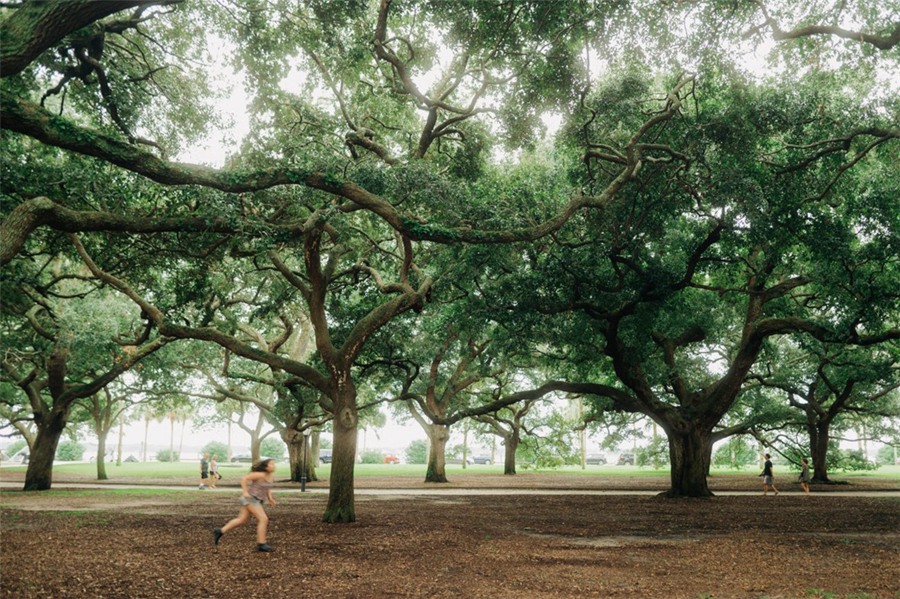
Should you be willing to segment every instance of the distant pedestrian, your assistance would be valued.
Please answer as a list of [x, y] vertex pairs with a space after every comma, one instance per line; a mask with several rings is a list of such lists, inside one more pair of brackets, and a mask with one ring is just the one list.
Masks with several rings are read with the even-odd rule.
[[213, 454], [211, 458], [209, 464], [209, 488], [215, 489], [217, 482], [221, 477], [218, 472], [218, 466], [217, 455]]
[[764, 495], [768, 495], [769, 487], [773, 490], [775, 495], [777, 496], [779, 492], [774, 484], [773, 465], [771, 461], [771, 456], [767, 453], [765, 457], [764, 467], [763, 472], [759, 475], [764, 478], [763, 489], [764, 487]]
[[275, 550], [266, 543], [268, 518], [262, 503], [267, 503], [270, 507], [275, 507], [275, 501], [272, 495], [272, 489], [274, 482], [275, 460], [265, 458], [252, 467], [251, 472], [243, 476], [241, 480], [242, 495], [241, 500], [242, 507], [237, 517], [231, 520], [221, 527], [213, 530], [214, 545], [218, 545], [221, 538], [225, 533], [248, 522], [252, 515], [257, 521], [256, 534], [257, 546], [257, 551], [270, 552]]
[[200, 483], [198, 488], [202, 490], [206, 488], [209, 476], [209, 462], [210, 454], [206, 452], [201, 459], [200, 464]]
[[799, 475], [799, 481], [802, 489], [806, 495], [810, 494], [809, 484], [810, 480], [809, 465], [808, 459], [804, 458], [801, 461], [801, 471]]

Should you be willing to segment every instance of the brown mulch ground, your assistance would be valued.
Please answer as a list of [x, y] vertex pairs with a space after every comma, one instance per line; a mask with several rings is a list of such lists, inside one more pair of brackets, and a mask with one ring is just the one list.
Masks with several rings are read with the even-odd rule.
[[[784, 482], [781, 496], [744, 495], [698, 500], [672, 500], [650, 495], [525, 494], [515, 489], [590, 490], [665, 488], [667, 481], [525, 474], [514, 477], [458, 476], [446, 487], [460, 495], [356, 494], [357, 523], [341, 525], [322, 524], [326, 482], [310, 483], [310, 493], [298, 494], [296, 484], [283, 483], [271, 510], [269, 542], [278, 549], [272, 554], [255, 553], [252, 525], [226, 534], [218, 551], [212, 547], [211, 529], [237, 514], [236, 488], [212, 492], [184, 489], [24, 492], [5, 488], [0, 495], [0, 598], [276, 598], [287, 597], [358, 598], [564, 598], [573, 597], [684, 598], [718, 597], [763, 598], [900, 598], [900, 498], [869, 495], [845, 496], [834, 491], [898, 490], [898, 481], [858, 480], [852, 486], [814, 487], [812, 497], [796, 495], [796, 485]], [[357, 478], [357, 488], [435, 488], [416, 479]], [[758, 490], [758, 480], [751, 476], [711, 480], [713, 490]], [[476, 487], [506, 488], [496, 495], [465, 495], [461, 490]]]

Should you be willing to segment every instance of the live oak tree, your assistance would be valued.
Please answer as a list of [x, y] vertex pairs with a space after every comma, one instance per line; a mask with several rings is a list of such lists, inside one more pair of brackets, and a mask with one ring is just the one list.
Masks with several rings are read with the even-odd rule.
[[395, 367], [387, 372], [401, 372], [401, 386], [395, 397], [405, 405], [409, 415], [422, 427], [430, 443], [424, 482], [447, 482], [446, 469], [446, 451], [452, 425], [464, 418], [472, 407], [480, 405], [474, 398], [474, 390], [483, 385], [485, 380], [500, 373], [497, 369], [503, 370], [499, 364], [493, 363], [489, 347], [491, 340], [486, 336], [475, 338], [459, 331], [459, 324], [450, 324], [436, 331], [422, 332], [414, 336], [417, 342], [416, 352], [408, 352], [402, 361], [396, 359]]
[[78, 404], [89, 414], [91, 427], [97, 438], [96, 466], [97, 480], [108, 480], [106, 469], [107, 444], [110, 432], [119, 424], [126, 411], [133, 405], [128, 395], [121, 393], [124, 387], [111, 383], [90, 397], [79, 400]]
[[[661, 50], [674, 36], [667, 20], [684, 17], [682, 10], [712, 12], [713, 3], [686, 3], [677, 9], [653, 3], [620, 3], [294, 2], [236, 5], [231, 14], [210, 3], [27, 3], [4, 11], [0, 60], [4, 84], [0, 104], [4, 139], [20, 145], [25, 160], [87, 155], [116, 177], [75, 193], [40, 179], [26, 193], [4, 182], [3, 222], [0, 226], [0, 263], [15, 270], [44, 240], [81, 258], [95, 277], [137, 302], [149, 330], [163, 338], [191, 338], [216, 343], [237, 355], [278, 368], [318, 392], [335, 416], [335, 458], [326, 520], [353, 521], [352, 472], [356, 426], [355, 364], [372, 336], [389, 329], [394, 319], [426, 306], [432, 287], [432, 243], [500, 244], [561, 238], [520, 251], [546, 250], [577, 266], [588, 266], [578, 248], [611, 231], [639, 238], [601, 242], [605, 271], [583, 277], [623, 283], [622, 296], [590, 316], [606, 337], [634, 350], [658, 346], [669, 361], [698, 338], [697, 329], [674, 322], [695, 313], [682, 293], [690, 283], [717, 286], [726, 298], [747, 297], [748, 313], [791, 297], [792, 285], [774, 281], [773, 252], [739, 240], [747, 215], [716, 199], [754, 193], [754, 185], [735, 181], [735, 173], [758, 174], [761, 162], [735, 160], [728, 169], [717, 169], [717, 152], [756, 147], [785, 168], [793, 190], [815, 188], [812, 204], [831, 197], [860, 162], [877, 155], [897, 134], [860, 114], [855, 122], [815, 120], [820, 129], [754, 146], [750, 128], [729, 125], [742, 115], [712, 105], [746, 98], [711, 84], [696, 96], [693, 76], [673, 77], [657, 88], [628, 85], [611, 98], [622, 114], [602, 114], [603, 97], [590, 98], [598, 56], [613, 65], [644, 55], [663, 57], [676, 73], [692, 57], [716, 54], [723, 40], [737, 38], [747, 19], [766, 19], [772, 32], [794, 29], [787, 8], [756, 3], [703, 23], [679, 51]], [[219, 322], [206, 272], [235, 257], [246, 269], [271, 269], [281, 285], [306, 305], [316, 336], [316, 363], [303, 364], [234, 337], [234, 323]], [[248, 82], [250, 134], [221, 170], [171, 160], [192, 136], [215, 125], [206, 103], [208, 74], [193, 67], [202, 50], [206, 28], [233, 42], [237, 64]], [[492, 151], [526, 152], [540, 139], [543, 113], [554, 109], [567, 118], [568, 160], [538, 194], [500, 184], [518, 164], [493, 165]], [[670, 299], [676, 309], [652, 339], [619, 336], [630, 308], [653, 321], [653, 308]], [[736, 247], [720, 253], [727, 260], [745, 260], [755, 276], [736, 281], [724, 266], [710, 282], [698, 262], [720, 247], [718, 236]], [[725, 386], [734, 390], [757, 342], [772, 332], [747, 333], [748, 345]], [[759, 325], [753, 318], [740, 321], [733, 304], [719, 314], [719, 330]], [[627, 384], [642, 379], [622, 356], [613, 364]], [[728, 402], [696, 407], [707, 421], [720, 417]], [[687, 105], [698, 97], [716, 118], [706, 119]], [[867, 29], [885, 16], [856, 10]], [[625, 409], [642, 409], [626, 392], [616, 398]], [[116, 187], [125, 201], [96, 201]], [[761, 237], [766, 219], [748, 218]], [[660, 258], [670, 242], [677, 249], [669, 260]], [[816, 324], [811, 333], [825, 335], [829, 328]], [[872, 179], [883, 190], [884, 171]], [[182, 287], [164, 284], [181, 275]], [[690, 144], [708, 144], [705, 153]]]
[[[822, 137], [820, 115], [808, 102], [816, 95], [810, 90], [802, 102], [793, 102], [779, 91], [758, 90], [733, 78], [703, 73], [692, 86], [682, 119], [657, 138], [655, 163], [648, 163], [639, 176], [642, 185], [623, 191], [602, 220], [586, 219], [583, 227], [569, 226], [544, 253], [529, 253], [528, 273], [511, 293], [537, 287], [531, 309], [560, 317], [545, 325], [559, 347], [573, 347], [584, 356], [601, 351], [620, 382], [604, 394], [620, 408], [650, 415], [668, 435], [671, 464], [671, 495], [708, 496], [706, 478], [714, 429], [735, 402], [768, 337], [801, 334], [839, 343], [871, 345], [896, 339], [897, 297], [889, 290], [896, 285], [896, 266], [890, 258], [876, 276], [868, 262], [849, 259], [859, 245], [887, 248], [897, 236], [892, 216], [886, 229], [859, 239], [856, 232], [869, 229], [867, 212], [851, 208], [862, 188], [872, 184], [868, 169], [880, 170], [880, 160], [890, 160], [892, 149], [871, 155], [871, 165], [852, 172], [850, 168], [871, 150], [894, 139], [894, 132], [864, 125], [881, 121], [875, 113], [854, 115], [864, 123], [848, 124], [847, 147], [855, 156], [847, 162], [836, 161], [827, 142], [800, 145], [795, 136]], [[627, 117], [611, 99], [621, 102], [648, 82], [626, 75], [617, 77], [586, 103], [591, 127], [571, 131], [576, 136], [602, 133], [607, 124]], [[891, 180], [882, 180], [871, 189], [874, 211], [888, 210]], [[604, 164], [624, 159], [600, 144], [587, 157], [596, 161], [596, 176], [604, 177]], [[848, 282], [855, 277], [866, 277], [866, 287]], [[834, 265], [834, 255], [848, 255], [847, 261]], [[834, 270], [844, 271], [838, 281], [830, 275]], [[833, 96], [828, 99], [839, 107], [843, 99]], [[715, 95], [707, 85], [720, 87]]]
[[0, 364], [0, 377], [9, 394], [14, 387], [30, 412], [36, 431], [24, 484], [24, 490], [45, 490], [51, 487], [53, 462], [58, 444], [74, 405], [102, 392], [104, 388], [166, 345], [171, 339], [149, 334], [133, 310], [121, 310], [121, 303], [112, 302], [99, 291], [83, 281], [84, 277], [69, 275], [59, 259], [44, 255], [35, 276], [22, 280], [23, 285], [16, 287], [9, 278], [4, 286], [4, 305], [3, 322], [5, 351]]
[[896, 345], [871, 348], [847, 348], [830, 344], [806, 343], [798, 347], [783, 348], [772, 356], [773, 360], [761, 365], [765, 371], [752, 375], [751, 379], [779, 394], [799, 417], [784, 425], [804, 431], [807, 441], [807, 451], [813, 467], [813, 481], [822, 483], [829, 482], [829, 451], [832, 446], [834, 429], [842, 420], [846, 421], [851, 415], [890, 418], [897, 417], [898, 404], [895, 391], [900, 387], [897, 368], [898, 358]]
[[501, 438], [504, 450], [504, 475], [516, 475], [516, 454], [523, 436], [526, 431], [524, 420], [539, 399], [531, 399], [504, 408], [492, 413], [484, 414], [474, 418], [485, 425], [491, 433]]
[[[3, 261], [10, 261], [35, 226], [55, 221], [67, 230], [116, 230], [148, 233], [171, 232], [231, 235], [274, 236], [267, 244], [269, 261], [307, 302], [316, 333], [317, 353], [328, 376], [305, 365], [289, 364], [281, 358], [234, 341], [232, 336], [207, 328], [172, 325], [166, 312], [145, 299], [127, 280], [101, 268], [74, 237], [73, 242], [93, 274], [138, 302], [151, 325], [170, 336], [202, 339], [219, 343], [236, 353], [278, 365], [322, 392], [335, 406], [335, 446], [331, 496], [325, 519], [344, 522], [355, 518], [352, 502], [352, 467], [355, 439], [355, 392], [350, 371], [366, 337], [397, 315], [421, 304], [429, 287], [428, 279], [414, 270], [412, 239], [500, 241], [538, 236], [561, 226], [575, 209], [605, 203], [627, 180], [626, 172], [597, 197], [577, 196], [569, 200], [559, 215], [536, 227], [526, 225], [512, 231], [476, 231], [434, 228], [401, 211], [377, 194], [327, 171], [310, 170], [311, 163], [336, 164], [328, 145], [305, 157], [302, 163], [287, 159], [279, 170], [255, 164], [272, 158], [269, 147], [284, 146], [285, 127], [270, 137], [251, 139], [242, 168], [219, 171], [170, 163], [131, 137], [123, 141], [121, 123], [114, 135], [85, 129], [74, 130], [68, 122], [21, 97], [4, 96], [4, 126], [49, 144], [95, 156], [164, 184], [201, 185], [231, 193], [261, 192], [273, 186], [297, 184], [326, 194], [274, 198], [271, 204], [230, 213], [237, 215], [195, 216], [190, 214], [209, 197], [200, 197], [175, 216], [137, 221], [111, 213], [74, 213], [44, 197], [21, 203], [5, 220]], [[486, 39], [469, 40], [484, 53], [476, 69], [454, 66], [447, 71], [449, 86], [422, 94], [410, 77], [413, 64], [387, 33], [391, 3], [385, 2], [377, 9], [370, 31], [375, 30], [375, 69], [369, 74], [377, 81], [386, 75], [402, 90], [399, 107], [419, 105], [431, 114], [409, 159], [420, 160], [434, 153], [438, 163], [454, 164], [454, 155], [441, 159], [441, 146], [464, 148], [466, 136], [460, 124], [478, 114], [476, 100], [490, 90], [509, 85], [511, 79], [494, 76], [490, 69], [503, 70], [515, 54], [514, 35], [535, 26], [545, 39], [559, 39], [566, 26], [542, 29], [540, 15], [504, 12], [492, 17], [501, 28]], [[374, 214], [400, 235], [395, 241], [400, 275], [397, 283], [383, 282], [381, 274], [363, 262], [346, 272], [332, 273], [333, 266], [322, 262], [323, 254], [337, 258], [344, 252], [334, 218], [362, 209]], [[381, 291], [394, 296], [389, 302], [372, 307], [340, 347], [332, 346], [325, 306], [327, 288], [332, 276], [367, 275]], [[335, 80], [323, 50], [310, 43], [303, 48], [326, 82]], [[289, 258], [277, 256], [275, 241], [298, 238], [303, 255], [298, 268]], [[374, 189], [384, 188], [378, 169], [360, 167], [357, 177]], [[411, 208], [425, 200], [403, 191], [413, 180], [399, 176], [397, 189], [385, 188], [388, 193], [406, 193]], [[245, 59], [252, 78], [274, 65], [251, 65], [252, 58], [265, 56], [249, 47]], [[268, 37], [258, 13], [249, 13], [260, 27], [250, 43], [278, 42]], [[319, 207], [287, 210], [286, 199], [315, 202]], [[355, 130], [359, 137], [348, 139], [356, 151], [374, 136]], [[287, 19], [305, 15], [302, 7], [285, 8], [279, 15]], [[456, 88], [470, 97], [460, 109], [452, 95]], [[264, 98], [281, 96], [260, 94], [258, 114], [269, 110]], [[351, 111], [341, 111], [347, 126], [357, 122]], [[346, 100], [339, 84], [335, 89], [342, 105]], [[332, 46], [331, 58], [347, 56]], [[460, 83], [479, 82], [475, 92]], [[367, 148], [390, 164], [374, 145]], [[291, 116], [279, 109], [275, 120]], [[72, 4], [73, 15], [84, 6]], [[408, 175], [426, 175], [411, 168]], [[414, 183], [422, 190], [421, 176]], [[372, 56], [370, 49], [359, 56]], [[466, 15], [456, 15], [460, 24]], [[447, 192], [438, 185], [433, 191]], [[472, 157], [463, 155], [470, 166]], [[533, 57], [546, 60], [539, 52]], [[524, 64], [517, 74], [527, 71]]]

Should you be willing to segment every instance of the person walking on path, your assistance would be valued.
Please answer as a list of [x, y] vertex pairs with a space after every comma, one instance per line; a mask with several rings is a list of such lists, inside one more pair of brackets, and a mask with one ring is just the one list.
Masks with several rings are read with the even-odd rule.
[[771, 461], [771, 457], [769, 453], [765, 454], [765, 459], [763, 471], [760, 475], [764, 478], [763, 489], [764, 487], [764, 496], [768, 496], [768, 491], [770, 487], [774, 491], [774, 495], [778, 495], [779, 492], [774, 484], [773, 465]]
[[221, 477], [218, 473], [218, 466], [217, 455], [214, 454], [210, 460], [209, 465], [209, 488], [213, 489], [217, 488], [216, 486], [217, 482]]
[[266, 552], [275, 551], [266, 543], [268, 519], [263, 506], [264, 502], [273, 507], [276, 503], [272, 495], [272, 489], [274, 482], [275, 461], [271, 459], [264, 459], [253, 466], [250, 473], [243, 476], [241, 480], [242, 495], [241, 500], [242, 507], [237, 517], [231, 520], [221, 527], [213, 530], [214, 545], [218, 546], [221, 537], [229, 531], [247, 523], [252, 515], [257, 521], [256, 533], [257, 551]]
[[209, 472], [209, 462], [210, 454], [206, 452], [201, 459], [200, 464], [200, 483], [198, 487], [201, 490], [206, 488], [206, 483], [208, 482]]
[[809, 467], [809, 463], [808, 459], [804, 458], [801, 461], [801, 471], [799, 477], [800, 484], [802, 489], [806, 495], [810, 494], [809, 484], [810, 480]]

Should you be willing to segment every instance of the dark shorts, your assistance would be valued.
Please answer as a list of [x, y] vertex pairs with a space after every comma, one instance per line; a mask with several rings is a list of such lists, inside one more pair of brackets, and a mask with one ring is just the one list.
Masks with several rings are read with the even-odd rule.
[[208, 479], [209, 477], [208, 472], [201, 472], [201, 479]]
[[764, 476], [764, 484], [768, 485], [772, 485], [773, 483], [773, 477], [771, 476]]

